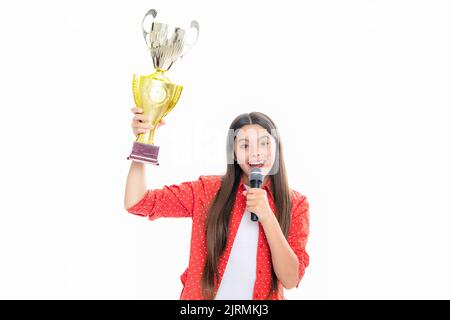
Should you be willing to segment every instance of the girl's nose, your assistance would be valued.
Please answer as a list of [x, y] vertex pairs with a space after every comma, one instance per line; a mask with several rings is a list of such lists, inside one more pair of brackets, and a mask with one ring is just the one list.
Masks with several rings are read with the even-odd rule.
[[260, 151], [257, 146], [251, 146], [250, 149], [250, 156], [249, 154], [250, 159], [257, 158], [260, 156]]
[[261, 156], [259, 152], [257, 153], [253, 153], [249, 156], [249, 160], [252, 161], [257, 161], [261, 160]]

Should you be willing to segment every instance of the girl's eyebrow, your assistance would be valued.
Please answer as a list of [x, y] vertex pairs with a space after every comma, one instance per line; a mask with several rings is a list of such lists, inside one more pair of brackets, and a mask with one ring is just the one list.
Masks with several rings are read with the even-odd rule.
[[[263, 138], [269, 138], [269, 136], [267, 135], [263, 136], [262, 136], [257, 139], [259, 140]], [[248, 141], [248, 138], [242, 138], [237, 141], [240, 142], [242, 140]]]

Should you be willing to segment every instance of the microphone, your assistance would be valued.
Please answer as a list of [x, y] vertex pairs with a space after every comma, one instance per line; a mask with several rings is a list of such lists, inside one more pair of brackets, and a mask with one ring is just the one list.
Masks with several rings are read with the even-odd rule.
[[[256, 167], [257, 168], [251, 168], [249, 176], [249, 179], [251, 188], [261, 188], [262, 180], [263, 182], [263, 176], [262, 171], [261, 169]], [[251, 214], [251, 220], [254, 221], [258, 221], [258, 218], [256, 214], [252, 213]]]

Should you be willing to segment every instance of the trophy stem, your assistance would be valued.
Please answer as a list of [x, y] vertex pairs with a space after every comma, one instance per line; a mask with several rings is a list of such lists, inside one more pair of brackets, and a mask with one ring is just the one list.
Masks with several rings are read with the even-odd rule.
[[156, 129], [155, 127], [155, 129], [151, 129], [148, 133], [140, 133], [137, 138], [136, 141], [136, 142], [149, 144], [153, 144], [154, 142], [154, 136]]
[[155, 132], [156, 129], [152, 129], [151, 131], [150, 129], [148, 141], [150, 144], [153, 144], [154, 140], [154, 136]]

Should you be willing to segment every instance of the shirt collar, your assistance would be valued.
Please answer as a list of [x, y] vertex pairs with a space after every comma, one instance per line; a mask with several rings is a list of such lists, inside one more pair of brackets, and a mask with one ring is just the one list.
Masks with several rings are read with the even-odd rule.
[[[266, 181], [266, 182], [262, 184], [261, 188], [266, 190], [271, 197], [273, 198], [272, 188], [272, 184], [271, 182], [272, 178], [269, 176]], [[245, 184], [243, 180], [243, 175], [241, 175], [240, 179], [239, 188], [247, 190], [250, 186]]]

